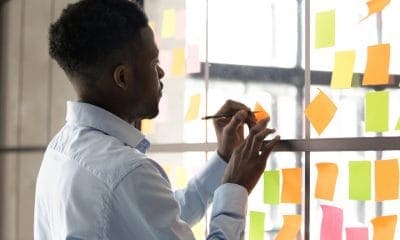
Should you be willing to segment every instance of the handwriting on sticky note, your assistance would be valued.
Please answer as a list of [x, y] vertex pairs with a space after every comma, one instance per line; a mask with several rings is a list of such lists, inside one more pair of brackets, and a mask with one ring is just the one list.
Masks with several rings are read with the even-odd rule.
[[284, 222], [283, 226], [279, 232], [275, 240], [291, 240], [296, 239], [297, 233], [299, 232], [301, 225], [301, 215], [284, 215]]
[[306, 116], [312, 125], [320, 135], [325, 129], [333, 118], [337, 110], [337, 108], [331, 99], [323, 92], [319, 88], [319, 93], [310, 103], [306, 108], [304, 112]]
[[356, 227], [352, 228], [346, 228], [346, 240], [367, 240], [369, 239], [368, 232], [368, 228], [366, 227]]
[[315, 46], [316, 48], [320, 48], [331, 47], [335, 45], [335, 10], [329, 10], [331, 11], [326, 11], [317, 13], [316, 18], [315, 39]]
[[264, 174], [264, 203], [269, 204], [279, 204], [279, 197], [280, 177], [279, 172], [278, 170], [275, 170], [271, 171], [265, 171]]
[[162, 30], [161, 37], [164, 38], [170, 38], [174, 37], [175, 33], [176, 21], [176, 11], [173, 9], [168, 9], [163, 12], [163, 15]]
[[282, 169], [282, 176], [283, 180], [282, 187], [281, 202], [284, 203], [290, 203], [299, 204], [301, 203], [301, 199], [302, 175], [302, 169], [300, 168], [289, 168], [285, 169]]
[[183, 77], [185, 74], [185, 50], [182, 48], [176, 48], [178, 49], [174, 49], [172, 53], [172, 76], [175, 77]]
[[343, 210], [339, 208], [332, 206], [325, 205], [321, 205], [322, 210], [323, 214], [320, 235], [320, 239], [323, 240], [341, 240], [342, 238], [343, 216]]
[[364, 86], [369, 85], [385, 85], [389, 84], [389, 75], [390, 53], [390, 44], [380, 44], [368, 47], [368, 52], [366, 69], [364, 74], [362, 83]]
[[349, 199], [354, 200], [371, 200], [371, 165], [370, 161], [350, 161], [349, 164]]
[[332, 74], [331, 81], [331, 87], [337, 89], [349, 88], [351, 87], [353, 72], [354, 64], [355, 62], [356, 52], [353, 50], [349, 51], [339, 51], [335, 53], [335, 57], [334, 70]]
[[378, 92], [367, 92], [366, 95], [365, 119], [366, 132], [383, 132], [388, 130], [389, 126], [389, 91], [380, 91]]
[[399, 168], [397, 159], [393, 159], [391, 160], [379, 160], [375, 161], [375, 197], [376, 201], [393, 200], [399, 198]]
[[254, 109], [254, 110], [256, 113], [254, 114], [257, 121], [261, 120], [262, 119], [268, 118], [269, 117], [269, 113], [265, 110], [259, 102], [256, 102]]
[[336, 164], [334, 163], [317, 163], [316, 165], [318, 172], [316, 188], [315, 193], [315, 197], [321, 199], [330, 200], [331, 202], [334, 198], [335, 189], [338, 173], [338, 168]]
[[397, 221], [397, 216], [395, 215], [391, 215], [387, 216], [383, 216], [377, 217], [372, 220], [371, 221], [373, 225], [373, 240], [394, 240], [395, 229]]
[[201, 98], [201, 94], [196, 94], [190, 97], [190, 99], [189, 108], [187, 112], [185, 117], [185, 121], [190, 121], [194, 120], [198, 118], [200, 106]]
[[249, 239], [252, 240], [252, 239], [256, 240], [263, 240], [264, 238], [264, 230], [265, 214], [262, 212], [250, 211], [250, 224]]

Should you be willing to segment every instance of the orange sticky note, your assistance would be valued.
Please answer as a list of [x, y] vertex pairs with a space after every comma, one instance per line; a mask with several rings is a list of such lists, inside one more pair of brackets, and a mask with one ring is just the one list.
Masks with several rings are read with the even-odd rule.
[[284, 203], [291, 203], [300, 204], [301, 202], [301, 198], [302, 176], [302, 169], [300, 168], [289, 168], [287, 169], [282, 169], [283, 182], [282, 187], [281, 202]]
[[306, 116], [310, 122], [319, 134], [321, 134], [328, 125], [334, 116], [337, 110], [337, 108], [335, 105], [326, 94], [319, 89], [319, 93], [307, 107], [304, 112]]
[[172, 53], [172, 76], [175, 77], [183, 77], [185, 74], [185, 50], [182, 48], [176, 48], [178, 49], [174, 49]]
[[389, 74], [390, 52], [390, 44], [380, 44], [368, 47], [368, 52], [366, 69], [364, 74], [362, 83], [364, 86], [369, 85], [385, 85], [389, 84]]
[[254, 111], [258, 113], [255, 113], [255, 115], [256, 120], [258, 121], [262, 119], [264, 119], [269, 117], [269, 114], [257, 101], [254, 108]]
[[397, 221], [397, 216], [395, 215], [390, 215], [388, 216], [383, 216], [377, 217], [372, 220], [371, 221], [373, 225], [374, 232], [373, 235], [373, 240], [393, 240], [394, 238], [395, 229]]
[[145, 119], [141, 121], [141, 132], [146, 135], [146, 134], [150, 134], [152, 132], [153, 128], [153, 121], [149, 119]]
[[176, 19], [176, 11], [173, 9], [168, 9], [163, 12], [162, 32], [161, 34], [162, 38], [171, 38], [175, 35]]
[[185, 117], [185, 121], [190, 121], [194, 120], [198, 118], [198, 115], [200, 107], [201, 98], [201, 94], [198, 94], [191, 96], [190, 99], [189, 109], [188, 110]]
[[284, 215], [284, 222], [283, 226], [279, 232], [275, 240], [291, 240], [296, 239], [296, 236], [300, 229], [301, 225], [301, 215]]
[[332, 163], [317, 163], [316, 165], [318, 172], [316, 188], [315, 193], [315, 197], [321, 199], [330, 200], [332, 201], [334, 197], [335, 187], [338, 174], [338, 168], [336, 164]]
[[384, 10], [382, 9], [391, 1], [389, 0], [372, 0], [367, 3], [369, 11], [369, 12], [368, 16], [373, 14], [374, 13]]
[[390, 160], [379, 160], [375, 161], [375, 195], [376, 201], [380, 201], [398, 199], [399, 195], [399, 168], [397, 159]]

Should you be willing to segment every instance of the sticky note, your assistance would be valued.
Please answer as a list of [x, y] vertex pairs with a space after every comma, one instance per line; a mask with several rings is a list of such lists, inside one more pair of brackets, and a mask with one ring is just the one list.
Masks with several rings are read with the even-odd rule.
[[339, 208], [332, 206], [325, 205], [321, 205], [322, 211], [322, 220], [320, 234], [320, 239], [323, 240], [341, 240], [342, 238], [343, 216], [343, 210]]
[[176, 20], [175, 37], [177, 39], [183, 39], [185, 38], [186, 30], [186, 11], [184, 10], [178, 10], [176, 14]]
[[141, 121], [141, 132], [146, 135], [146, 134], [150, 134], [153, 130], [153, 121], [149, 119], [145, 119]]
[[256, 120], [258, 121], [262, 119], [268, 118], [269, 117], [269, 113], [265, 110], [259, 102], [256, 102], [254, 109], [255, 113], [256, 111], [255, 116]]
[[172, 76], [175, 77], [183, 77], [185, 74], [185, 50], [182, 48], [176, 48], [178, 49], [174, 49], [172, 53]]
[[318, 133], [319, 134], [321, 134], [328, 125], [334, 116], [337, 110], [337, 108], [335, 105], [326, 94], [319, 89], [319, 93], [306, 108], [304, 112], [306, 116], [312, 125]]
[[356, 54], [357, 53], [353, 50], [349, 51], [339, 51], [335, 53], [335, 59], [334, 68], [331, 79], [331, 87], [337, 89], [339, 89], [350, 88], [352, 83], [353, 70], [355, 61]]
[[373, 14], [374, 13], [384, 10], [382, 9], [391, 1], [389, 0], [371, 0], [367, 3], [369, 12], [368, 16]]
[[364, 74], [362, 83], [364, 86], [371, 85], [385, 85], [389, 84], [389, 74], [390, 52], [390, 44], [378, 44], [380, 45], [368, 46], [367, 62], [366, 69]]
[[320, 48], [331, 47], [335, 45], [335, 10], [329, 10], [331, 11], [326, 11], [317, 13], [316, 16], [315, 40], [315, 46], [316, 48]]
[[379, 91], [377, 92], [370, 92], [366, 93], [365, 121], [366, 131], [369, 132], [384, 132], [388, 130], [389, 126], [389, 91]]
[[265, 171], [264, 174], [264, 203], [269, 204], [279, 204], [279, 198], [280, 178], [278, 169], [273, 171]]
[[202, 218], [196, 225], [191, 228], [194, 236], [196, 240], [204, 240], [206, 239], [205, 235], [206, 225], [205, 218]]
[[188, 179], [187, 169], [183, 167], [176, 167], [175, 169], [175, 173], [174, 175], [175, 179], [174, 179], [175, 184], [175, 188], [177, 189], [181, 189], [186, 187]]
[[172, 67], [172, 51], [168, 50], [160, 50], [159, 55], [159, 59], [161, 68], [163, 69], [166, 75], [166, 76], [170, 76]]
[[383, 216], [377, 217], [372, 220], [371, 221], [373, 225], [373, 240], [394, 240], [395, 229], [397, 221], [397, 216], [395, 215], [391, 215], [387, 216]]
[[163, 12], [163, 15], [162, 30], [161, 37], [164, 38], [170, 38], [174, 37], [175, 33], [176, 21], [176, 11], [173, 9], [168, 9]]
[[283, 180], [282, 187], [281, 202], [284, 203], [291, 203], [300, 204], [302, 195], [301, 196], [302, 178], [302, 169], [300, 168], [290, 168], [286, 169], [282, 169], [282, 176]]
[[350, 161], [349, 164], [349, 199], [354, 200], [371, 200], [371, 163], [368, 161]]
[[189, 108], [187, 112], [185, 117], [185, 121], [191, 121], [197, 119], [198, 117], [200, 106], [201, 98], [201, 94], [196, 94], [190, 97], [190, 99]]
[[397, 159], [392, 159], [390, 160], [379, 160], [375, 161], [375, 197], [376, 201], [393, 200], [399, 198], [399, 168]]
[[264, 230], [265, 214], [262, 212], [250, 211], [250, 223], [249, 240], [263, 240], [264, 238]]
[[399, 118], [396, 126], [396, 130], [400, 130], [400, 118]]
[[319, 199], [323, 199], [332, 201], [334, 198], [335, 187], [337, 179], [338, 173], [338, 168], [336, 164], [334, 163], [317, 163], [316, 165], [318, 173], [315, 193], [315, 197]]
[[201, 70], [201, 64], [199, 58], [199, 47], [196, 45], [188, 45], [187, 50], [186, 69], [186, 73], [190, 74], [191, 73], [199, 73]]
[[366, 227], [356, 227], [352, 228], [346, 228], [346, 240], [367, 240], [369, 239], [368, 232], [368, 228]]
[[296, 239], [297, 233], [299, 232], [301, 225], [301, 215], [284, 215], [284, 222], [283, 226], [279, 232], [275, 240], [292, 240]]

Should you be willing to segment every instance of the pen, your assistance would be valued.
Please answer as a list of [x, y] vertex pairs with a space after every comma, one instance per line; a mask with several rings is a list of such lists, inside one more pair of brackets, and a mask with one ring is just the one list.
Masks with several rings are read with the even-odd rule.
[[[232, 117], [237, 113], [227, 113], [223, 114], [219, 114], [207, 116], [200, 118], [203, 120], [212, 119], [219, 118], [228, 117]], [[261, 111], [248, 111], [249, 114], [252, 114], [260, 112]]]

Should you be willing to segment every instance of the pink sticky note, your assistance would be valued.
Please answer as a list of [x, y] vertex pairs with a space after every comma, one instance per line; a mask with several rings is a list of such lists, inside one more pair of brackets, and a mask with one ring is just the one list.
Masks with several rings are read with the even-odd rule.
[[369, 239], [368, 234], [368, 228], [366, 227], [357, 227], [353, 228], [346, 228], [346, 240], [367, 240]]
[[179, 10], [176, 15], [176, 20], [175, 37], [177, 39], [184, 39], [186, 34], [186, 11], [184, 10]]
[[201, 66], [199, 58], [199, 47], [196, 45], [188, 45], [187, 48], [186, 70], [186, 71], [188, 74], [193, 73], [199, 73], [201, 70]]
[[339, 208], [331, 206], [325, 205], [321, 205], [323, 215], [321, 227], [320, 238], [322, 240], [341, 240], [342, 238], [343, 216], [343, 210]]
[[166, 75], [166, 76], [170, 76], [171, 72], [172, 62], [172, 51], [168, 50], [160, 50], [159, 56], [160, 64], [161, 67], [164, 71]]

